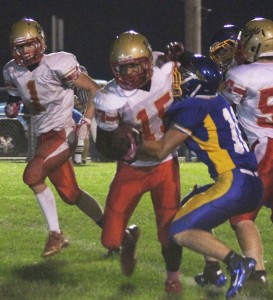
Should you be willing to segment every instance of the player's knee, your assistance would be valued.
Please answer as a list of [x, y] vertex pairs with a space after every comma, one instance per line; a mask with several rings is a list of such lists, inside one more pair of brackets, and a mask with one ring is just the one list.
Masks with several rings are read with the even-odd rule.
[[158, 235], [158, 237], [159, 241], [162, 246], [167, 248], [168, 246], [169, 248], [170, 240], [167, 232], [160, 232]]
[[177, 233], [172, 236], [172, 241], [178, 245], [180, 246], [184, 246], [187, 245], [187, 241], [188, 233], [187, 231], [183, 231], [178, 233]]
[[117, 224], [114, 223], [116, 225], [114, 229], [113, 226], [113, 222], [112, 224], [105, 224], [107, 223], [107, 219], [106, 222], [104, 222], [103, 228], [101, 236], [101, 241], [102, 245], [108, 249], [115, 249], [119, 247], [122, 243], [124, 237], [125, 229], [125, 228], [116, 223]]
[[44, 183], [47, 175], [44, 169], [43, 168], [43, 159], [38, 157], [29, 162], [26, 167], [23, 174], [23, 182], [31, 188], [34, 186], [36, 186]]
[[235, 230], [236, 227], [240, 225], [237, 224], [241, 224], [246, 221], [251, 221], [252, 223], [255, 219], [257, 215], [257, 212], [255, 211], [252, 212], [239, 215], [232, 216], [229, 220], [230, 224], [232, 229]]
[[38, 177], [33, 175], [28, 172], [23, 174], [23, 182], [31, 188], [34, 186], [36, 186], [44, 183], [44, 180]]
[[33, 181], [32, 178], [27, 177], [23, 176], [23, 182], [31, 188], [31, 187], [35, 185], [34, 179]]

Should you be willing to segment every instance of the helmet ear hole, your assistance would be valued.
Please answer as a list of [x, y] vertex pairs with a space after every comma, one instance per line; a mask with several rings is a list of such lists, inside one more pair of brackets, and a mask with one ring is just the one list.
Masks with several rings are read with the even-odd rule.
[[[146, 38], [142, 35], [134, 31], [127, 31], [119, 35], [113, 43], [110, 49], [109, 60], [110, 58], [110, 64], [114, 77], [116, 81], [123, 89], [127, 90], [131, 90], [139, 88], [146, 84], [151, 78], [153, 73], [153, 60], [152, 49]], [[124, 66], [131, 66], [139, 66], [135, 68], [138, 70], [131, 74], [125, 72], [121, 72], [122, 68], [124, 71]]]
[[[23, 18], [14, 24], [12, 27], [9, 38], [11, 51], [12, 56], [18, 65], [27, 66], [40, 62], [41, 59], [46, 49], [45, 36], [44, 32], [41, 26], [35, 21], [33, 19]], [[26, 44], [33, 44], [33, 50], [25, 54], [17, 49], [21, 47]]]

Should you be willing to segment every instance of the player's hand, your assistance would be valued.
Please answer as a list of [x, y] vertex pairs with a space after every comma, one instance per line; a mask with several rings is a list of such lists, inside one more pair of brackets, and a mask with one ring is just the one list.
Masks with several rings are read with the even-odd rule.
[[171, 61], [178, 62], [179, 62], [179, 58], [183, 55], [184, 51], [184, 47], [182, 42], [170, 42], [170, 43], [166, 45], [164, 53], [166, 63], [167, 62]]
[[84, 140], [89, 138], [90, 137], [91, 129], [91, 120], [83, 117], [76, 126], [76, 132], [79, 139]]
[[127, 162], [132, 162], [136, 159], [137, 153], [138, 150], [142, 143], [142, 136], [140, 132], [135, 128], [128, 124], [125, 124], [120, 126], [115, 130], [114, 130], [112, 138], [112, 144], [113, 148], [117, 150], [120, 154], [123, 160]]
[[13, 118], [17, 117], [20, 110], [20, 104], [23, 102], [21, 101], [15, 103], [14, 102], [7, 104], [6, 105], [4, 109], [5, 113], [8, 118]]

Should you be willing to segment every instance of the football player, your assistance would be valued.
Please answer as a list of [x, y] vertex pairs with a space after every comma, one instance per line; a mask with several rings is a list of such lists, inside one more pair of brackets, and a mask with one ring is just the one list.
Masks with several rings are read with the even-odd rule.
[[112, 142], [115, 131], [123, 124], [132, 125], [139, 128], [146, 139], [158, 140], [163, 136], [164, 130], [163, 118], [166, 110], [173, 103], [172, 88], [172, 74], [174, 63], [170, 62], [164, 64], [164, 58], [162, 61], [162, 53], [153, 52], [148, 40], [143, 35], [133, 31], [127, 31], [119, 35], [114, 41], [110, 50], [110, 62], [114, 78], [102, 90], [97, 93], [95, 98], [97, 130], [96, 146], [107, 157], [118, 160], [116, 173], [110, 187], [105, 206], [104, 224], [102, 234], [102, 244], [109, 249], [115, 249], [121, 245], [121, 264], [123, 273], [128, 276], [132, 275], [136, 264], [136, 244], [140, 234], [139, 228], [135, 226], [125, 231], [126, 226], [133, 212], [144, 193], [150, 192], [156, 218], [158, 238], [161, 244], [163, 257], [165, 262], [167, 274], [166, 273], [165, 288], [166, 292], [177, 294], [181, 292], [181, 286], [179, 268], [182, 254], [181, 247], [170, 241], [168, 237], [168, 228], [171, 221], [179, 207], [180, 197], [180, 187], [179, 166], [176, 153], [171, 153], [163, 159], [156, 161], [148, 157], [130, 162], [130, 153], [125, 159], [131, 163], [122, 160], [124, 151], [126, 152], [128, 144], [125, 140], [119, 144], [122, 151], [118, 151]]
[[250, 152], [240, 133], [236, 118], [231, 107], [223, 97], [217, 93], [222, 77], [217, 65], [209, 59], [200, 55], [196, 55], [189, 58], [189, 62], [180, 66], [183, 80], [182, 85], [182, 99], [169, 108], [168, 112], [169, 128], [161, 140], [144, 140], [140, 149], [140, 153], [162, 160], [175, 150], [184, 141], [190, 150], [194, 151], [199, 159], [207, 165], [211, 177], [216, 182], [196, 189], [194, 194], [184, 199], [170, 226], [170, 236], [177, 244], [198, 252], [206, 256], [214, 257], [228, 265], [231, 275], [231, 283], [226, 295], [227, 300], [237, 294], [254, 269], [256, 263], [254, 259], [239, 255], [212, 235], [212, 230], [233, 216], [256, 209], [262, 194], [262, 183], [256, 172], [257, 164], [254, 154]]
[[[243, 128], [250, 146], [256, 156], [258, 163], [258, 172], [262, 180], [264, 188], [263, 197], [258, 209], [235, 220], [237, 222], [241, 220], [255, 220], [260, 209], [264, 205], [273, 211], [273, 162], [272, 158], [273, 148], [273, 123], [272, 116], [273, 112], [270, 100], [273, 96], [272, 71], [273, 73], [273, 21], [269, 19], [259, 18], [255, 18], [245, 24], [240, 34], [239, 39], [245, 59], [247, 63], [228, 70], [226, 75], [225, 86], [223, 93], [231, 103], [236, 105], [236, 110], [239, 122]], [[266, 282], [266, 273], [262, 265], [253, 275], [255, 279]], [[273, 216], [271, 213], [271, 219], [273, 222]]]
[[[75, 205], [101, 227], [102, 223], [103, 210], [93, 197], [79, 187], [75, 175], [70, 159], [72, 153], [77, 142], [77, 136], [83, 139], [89, 136], [91, 119], [94, 113], [93, 97], [99, 87], [93, 79], [81, 72], [78, 62], [73, 54], [62, 52], [45, 54], [46, 48], [45, 35], [41, 26], [34, 19], [24, 18], [13, 24], [10, 35], [10, 46], [13, 59], [6, 64], [3, 69], [4, 80], [8, 89], [9, 97], [5, 110], [7, 117], [14, 117], [18, 111], [17, 103], [22, 101], [30, 113], [35, 134], [37, 138], [37, 145], [34, 158], [29, 161], [24, 171], [23, 182], [31, 188], [47, 221], [49, 232], [42, 256], [47, 257], [53, 255], [68, 245], [68, 241], [60, 229], [56, 207], [55, 198], [51, 190], [45, 181], [47, 177], [53, 184], [63, 201], [70, 205]], [[74, 104], [74, 86], [88, 91], [89, 96], [84, 115], [76, 132], [72, 116], [72, 112]]]
[[[75, 95], [74, 100], [74, 108], [80, 112], [80, 113], [84, 113], [86, 109], [86, 104], [88, 101], [88, 92], [85, 90], [80, 89], [76, 87], [75, 87], [74, 91]], [[90, 141], [90, 137], [88, 136], [83, 142], [83, 147], [81, 146], [83, 141], [79, 140], [78, 142], [80, 145], [77, 149], [82, 149], [80, 156], [79, 154], [79, 159], [77, 160], [74, 159], [74, 163], [79, 164], [86, 164], [87, 162], [87, 158], [89, 154]], [[82, 72], [88, 75], [87, 69], [84, 66], [80, 65], [80, 68]]]
[[232, 24], [226, 24], [221, 28], [214, 34], [212, 39], [211, 44], [209, 51], [209, 55], [212, 60], [219, 65], [223, 73], [224, 73], [230, 68], [242, 63], [242, 56], [240, 50], [240, 46], [238, 43], [238, 36], [240, 31], [239, 27]]
[[[232, 68], [245, 62], [241, 44], [238, 37], [240, 30], [236, 25], [228, 24], [222, 27], [213, 35], [212, 42], [209, 53], [211, 59], [219, 65], [225, 78], [226, 72]], [[231, 226], [234, 230], [240, 246], [241, 250], [244, 255], [253, 257], [256, 261], [255, 271], [251, 274], [250, 279], [258, 282], [265, 283], [266, 281], [266, 273], [263, 258], [263, 247], [260, 234], [253, 220], [241, 216], [240, 218], [234, 217], [230, 219]], [[219, 263], [212, 258], [205, 257], [205, 266], [203, 272], [196, 275], [195, 280], [197, 284], [203, 286], [209, 284], [213, 284], [217, 286], [221, 286], [225, 284], [226, 280]], [[221, 85], [220, 91], [224, 88], [224, 81]], [[244, 132], [242, 131], [244, 139], [246, 139]], [[239, 123], [240, 129], [242, 128]]]

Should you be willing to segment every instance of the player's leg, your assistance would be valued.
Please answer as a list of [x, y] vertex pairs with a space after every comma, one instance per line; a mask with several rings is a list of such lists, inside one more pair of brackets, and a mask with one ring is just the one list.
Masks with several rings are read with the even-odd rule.
[[197, 229], [189, 229], [174, 235], [174, 241], [178, 244], [186, 247], [192, 250], [208, 256], [214, 257], [220, 261], [222, 261], [227, 265], [231, 275], [231, 283], [229, 288], [226, 294], [227, 299], [228, 299], [236, 295], [241, 289], [246, 280], [249, 278], [255, 267], [256, 263], [254, 259], [242, 256], [236, 253], [231, 249], [216, 238], [212, 234], [212, 233]]
[[103, 210], [99, 203], [95, 199], [95, 198], [85, 191], [81, 190], [77, 183], [75, 173], [71, 162], [69, 159], [60, 166], [49, 173], [49, 178], [58, 192], [60, 196], [66, 203], [70, 204], [75, 205], [84, 213], [96, 223], [101, 227], [102, 227]]
[[102, 236], [102, 244], [109, 250], [117, 248], [121, 246], [121, 251], [120, 260], [123, 274], [127, 276], [131, 276], [135, 268], [137, 261], [136, 245], [140, 235], [140, 230], [135, 224], [126, 229], [129, 220], [143, 193], [145, 192], [143, 184], [147, 175], [141, 168], [136, 168], [121, 162], [119, 162], [115, 176], [110, 186], [109, 192], [106, 200]]
[[[248, 278], [252, 272], [256, 263], [254, 259], [245, 259], [241, 256], [235, 253], [228, 247], [212, 235], [210, 231], [214, 228], [223, 223], [229, 217], [238, 212], [246, 212], [257, 207], [262, 193], [262, 188], [260, 180], [255, 175], [250, 172], [244, 173], [240, 170], [234, 170], [220, 175], [218, 179], [214, 185], [204, 193], [193, 196], [186, 204], [180, 208], [171, 225], [170, 233], [174, 238], [175, 242], [180, 245], [185, 246], [206, 256], [213, 257], [226, 263], [231, 271], [231, 285], [227, 293], [228, 298], [235, 295], [241, 289], [243, 284]], [[226, 259], [234, 256], [230, 253], [234, 254], [235, 259]]]
[[86, 164], [87, 163], [87, 159], [89, 155], [90, 143], [90, 142], [89, 138], [88, 138], [84, 140], [84, 149], [82, 155], [82, 164]]
[[236, 234], [242, 253], [246, 256], [253, 257], [257, 263], [254, 271], [251, 275], [249, 279], [258, 282], [265, 283], [267, 282], [263, 256], [263, 247], [260, 234], [254, 222], [263, 204], [264, 205], [272, 209], [273, 205], [273, 159], [272, 155], [273, 151], [273, 138], [261, 139], [258, 143], [255, 143], [253, 149], [259, 163], [258, 166], [258, 172], [263, 184], [263, 196], [260, 204], [258, 208], [252, 212], [237, 216], [231, 218], [230, 222]]
[[[211, 284], [213, 284], [217, 286], [224, 286], [226, 283], [227, 279], [221, 268], [220, 262], [214, 258], [212, 257], [208, 257], [204, 256], [205, 264], [202, 272], [198, 273], [194, 278], [195, 281], [198, 285], [203, 286]], [[191, 192], [184, 197], [181, 202], [181, 206], [182, 206], [190, 199], [194, 196], [198, 194], [202, 193], [209, 189], [214, 184], [209, 184], [201, 186], [195, 185], [194, 186]]]
[[176, 159], [161, 163], [161, 164], [156, 167], [153, 173], [149, 178], [151, 187], [151, 195], [155, 212], [158, 231], [158, 236], [162, 249], [162, 253], [164, 260], [166, 269], [165, 292], [172, 294], [178, 294], [181, 292], [182, 288], [180, 280], [180, 267], [182, 256], [182, 248], [169, 240], [168, 232], [169, 226], [175, 214], [178, 210], [180, 205], [180, 184], [179, 165]]
[[263, 245], [259, 231], [255, 224], [253, 220], [255, 219], [259, 209], [252, 212], [240, 215], [235, 216], [230, 219], [230, 223], [235, 232], [242, 254], [245, 256], [254, 258], [256, 261], [255, 271], [251, 275], [249, 279], [258, 282], [262, 283], [266, 283], [266, 274], [263, 256]]
[[54, 132], [50, 132], [46, 134], [42, 134], [38, 139], [37, 144], [37, 149], [33, 159], [26, 166], [23, 176], [24, 181], [33, 191], [40, 207], [47, 222], [49, 231], [48, 237], [42, 255], [43, 257], [47, 257], [53, 255], [58, 252], [64, 247], [68, 245], [68, 240], [64, 236], [60, 229], [57, 211], [56, 207], [55, 198], [52, 192], [45, 182], [49, 170], [46, 166], [46, 159], [63, 144], [65, 139], [65, 134], [63, 130], [57, 134]]

